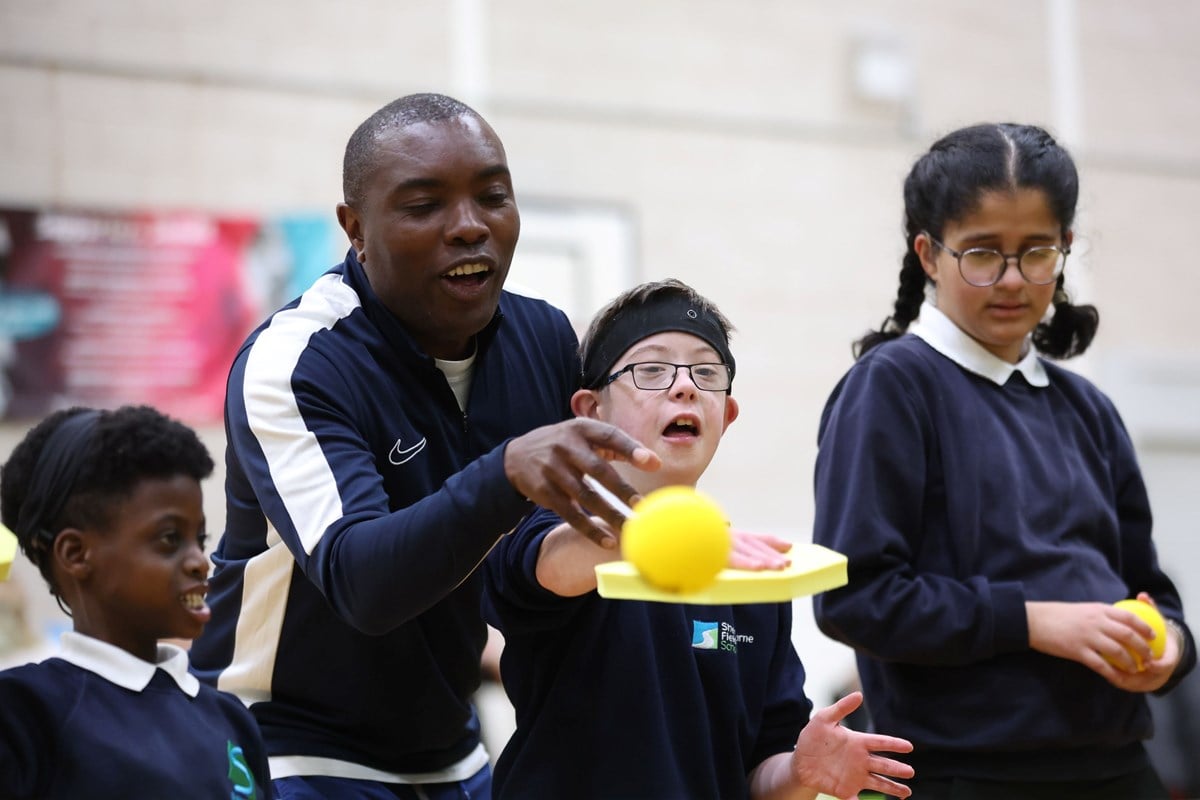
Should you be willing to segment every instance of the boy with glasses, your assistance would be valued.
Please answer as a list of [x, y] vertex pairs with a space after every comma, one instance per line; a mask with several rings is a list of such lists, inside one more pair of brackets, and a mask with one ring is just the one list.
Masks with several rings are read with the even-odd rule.
[[[907, 796], [907, 789], [885, 776], [909, 777], [909, 767], [872, 751], [908, 752], [905, 740], [850, 731], [837, 724], [862, 702], [857, 692], [809, 718], [812, 705], [803, 692], [804, 671], [791, 641], [791, 603], [708, 606], [602, 599], [596, 592], [595, 565], [618, 558], [546, 510], [539, 510], [497, 546], [486, 565], [485, 617], [506, 636], [501, 675], [516, 711], [517, 730], [498, 760], [494, 781], [495, 797], [814, 797], [819, 790], [844, 798], [866, 788]], [[736, 369], [728, 341], [730, 324], [717, 308], [682, 282], [669, 280], [642, 285], [620, 296], [599, 313], [582, 340], [583, 386], [571, 399], [574, 414], [611, 423], [655, 451], [663, 464], [654, 474], [616, 466], [642, 495], [665, 485], [695, 485], [713, 457], [724, 431], [740, 411], [730, 392]], [[735, 531], [730, 567], [777, 570], [786, 564], [787, 541]], [[728, 647], [706, 648], [693, 643], [693, 630], [699, 624], [718, 627]]]

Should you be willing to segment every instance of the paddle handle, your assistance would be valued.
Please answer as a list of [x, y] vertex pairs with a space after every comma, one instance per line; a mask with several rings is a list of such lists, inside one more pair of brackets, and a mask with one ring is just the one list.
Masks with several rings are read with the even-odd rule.
[[584, 482], [605, 500], [607, 504], [620, 513], [627, 519], [633, 516], [635, 512], [630, 507], [594, 478], [590, 475], [585, 474], [583, 477]]

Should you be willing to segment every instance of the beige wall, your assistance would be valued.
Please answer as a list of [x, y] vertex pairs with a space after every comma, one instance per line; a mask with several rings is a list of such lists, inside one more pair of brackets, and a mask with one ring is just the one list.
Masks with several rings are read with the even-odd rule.
[[[1078, 296], [1101, 307], [1103, 323], [1093, 351], [1078, 367], [1103, 382], [1149, 381], [1135, 366], [1151, 358], [1185, 382], [1182, 398], [1200, 398], [1200, 380], [1189, 384], [1200, 355], [1189, 325], [1200, 287], [1188, 240], [1200, 206], [1200, 10], [1192, 0], [1014, 0], [1008, 3], [865, 0], [837, 5], [822, 1], [615, 0], [602, 4], [475, 0], [426, 5], [373, 0], [339, 3], [214, 0], [201, 5], [105, 0], [5, 0], [0, 18], [0, 203], [17, 206], [182, 207], [229, 211], [331, 210], [340, 196], [341, 148], [354, 125], [382, 103], [413, 90], [443, 90], [477, 104], [505, 139], [521, 199], [552, 204], [601, 203], [626, 210], [637, 232], [635, 279], [680, 276], [720, 302], [738, 326], [738, 396], [744, 408], [705, 484], [739, 524], [807, 539], [812, 516], [811, 479], [817, 420], [826, 395], [850, 362], [850, 340], [887, 315], [902, 247], [900, 183], [911, 162], [936, 136], [967, 122], [1009, 119], [1041, 123], [1067, 135], [1083, 171], [1078, 247], [1069, 267]], [[911, 64], [911, 93], [904, 103], [875, 102], [854, 90], [851, 55], [871, 43]], [[797, 606], [797, 639], [812, 673], [818, 701], [850, 656], [816, 633], [804, 600]], [[1175, 449], [1200, 464], [1199, 412], [1179, 420]], [[1158, 498], [1160, 522], [1181, 542], [1178, 489]], [[1132, 419], [1154, 419], [1159, 393], [1132, 393]], [[1053, 38], [1052, 8], [1067, 10], [1067, 25]]]

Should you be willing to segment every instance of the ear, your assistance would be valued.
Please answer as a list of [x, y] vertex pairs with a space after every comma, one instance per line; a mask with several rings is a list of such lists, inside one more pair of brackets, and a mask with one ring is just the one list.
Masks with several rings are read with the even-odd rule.
[[1070, 249], [1073, 243], [1074, 237], [1073, 230], [1068, 230], [1064, 237], [1064, 246], [1068, 249]]
[[739, 416], [740, 410], [737, 400], [731, 396], [727, 396], [725, 404], [724, 423], [722, 432], [728, 429], [729, 425]]
[[918, 234], [914, 241], [913, 246], [924, 271], [931, 281], [937, 282], [938, 266], [936, 258], [936, 247], [926, 233], [922, 232]]
[[573, 395], [570, 402], [572, 412], [578, 417], [599, 419], [599, 390], [579, 389]]
[[342, 202], [337, 204], [336, 213], [339, 223], [347, 235], [360, 263], [365, 263], [366, 256], [361, 219], [357, 211], [351, 206]]
[[54, 541], [52, 551], [54, 560], [62, 571], [78, 582], [85, 580], [90, 574], [92, 566], [90, 559], [90, 537], [79, 529], [71, 528], [66, 528], [58, 534]]

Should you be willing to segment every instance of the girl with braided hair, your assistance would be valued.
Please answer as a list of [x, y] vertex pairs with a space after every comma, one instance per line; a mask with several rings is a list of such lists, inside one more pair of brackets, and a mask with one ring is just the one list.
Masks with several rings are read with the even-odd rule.
[[[906, 248], [894, 310], [881, 327], [855, 342], [856, 362], [835, 388], [820, 418], [814, 540], [849, 556], [849, 585], [813, 598], [817, 623], [826, 634], [855, 648], [869, 713], [879, 728], [914, 742], [912, 796], [924, 800], [944, 798], [1167, 798], [1141, 742], [1153, 734], [1145, 694], [1169, 692], [1195, 664], [1195, 643], [1183, 620], [1179, 593], [1157, 563], [1147, 495], [1131, 441], [1112, 402], [1091, 383], [1051, 361], [1082, 354], [1092, 341], [1100, 317], [1093, 306], [1071, 304], [1064, 283], [1078, 193], [1078, 174], [1070, 155], [1046, 131], [1030, 125], [990, 124], [959, 129], [939, 140], [915, 163], [904, 184]], [[1154, 603], [1168, 620], [1165, 650], [1152, 658], [1150, 626], [1111, 603], [1132, 596]]]

